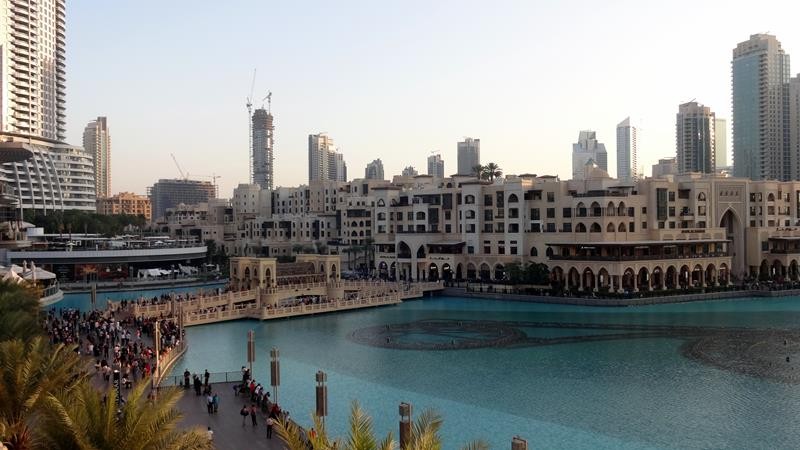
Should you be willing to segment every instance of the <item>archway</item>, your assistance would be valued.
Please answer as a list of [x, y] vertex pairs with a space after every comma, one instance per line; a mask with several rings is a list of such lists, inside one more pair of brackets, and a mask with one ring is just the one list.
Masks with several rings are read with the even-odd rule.
[[792, 259], [790, 263], [789, 268], [788, 274], [790, 279], [793, 281], [797, 281], [798, 279], [798, 264], [797, 260]]
[[606, 290], [610, 289], [611, 278], [609, 273], [606, 268], [601, 268], [598, 272], [598, 289]]
[[468, 263], [467, 266], [467, 279], [470, 280], [475, 280], [477, 277], [477, 273], [476, 266], [472, 263]]
[[438, 266], [434, 263], [430, 263], [429, 267], [428, 268], [428, 281], [438, 281], [439, 277], [439, 273]]
[[425, 258], [426, 254], [424, 247], [424, 245], [420, 245], [417, 251], [417, 258], [421, 259]]
[[635, 288], [636, 277], [634, 272], [632, 268], [627, 268], [624, 272], [622, 278], [622, 289], [625, 291], [633, 291]]
[[653, 289], [661, 289], [664, 285], [664, 274], [662, 268], [657, 266], [653, 270], [651, 274], [651, 278], [652, 280], [651, 284]]
[[607, 226], [607, 230], [605, 230], [609, 233], [613, 233], [615, 230], [614, 224], [613, 223], [609, 223]]
[[567, 282], [568, 288], [571, 290], [576, 290], [580, 288], [580, 275], [575, 267], [571, 267], [568, 273]]
[[759, 272], [758, 276], [759, 280], [764, 281], [765, 281], [770, 278], [770, 269], [768, 265], [766, 260], [762, 260], [762, 261], [759, 267]]
[[709, 286], [714, 286], [717, 282], [717, 272], [715, 264], [710, 264], [706, 267], [705, 274], [705, 283]]
[[721, 285], [727, 285], [729, 282], [730, 277], [729, 272], [729, 270], [727, 264], [723, 263], [720, 266], [718, 278]]
[[601, 226], [597, 223], [596, 222], [591, 224], [590, 232], [594, 233], [598, 233], [601, 232]]
[[679, 275], [679, 286], [683, 288], [688, 288], [690, 284], [690, 276], [691, 276], [689, 267], [687, 265], [683, 265], [680, 270]]
[[696, 264], [692, 270], [691, 277], [691, 282], [692, 286], [699, 287], [703, 285], [704, 281], [704, 269], [700, 264]]
[[400, 241], [397, 247], [397, 250], [398, 258], [410, 258], [411, 256], [411, 250], [408, 244], [403, 241]]
[[669, 289], [677, 289], [676, 279], [677, 271], [675, 266], [669, 266], [666, 271], [665, 285]]
[[378, 272], [379, 278], [384, 279], [388, 278], [389, 274], [388, 265], [385, 261], [380, 261], [378, 265]]
[[538, 251], [536, 247], [534, 245], [530, 250], [530, 256], [536, 257], [537, 255], [538, 257]]
[[578, 223], [575, 228], [575, 232], [581, 233], [585, 233], [586, 232], [586, 228], [584, 224], [582, 223]]
[[615, 216], [615, 208], [614, 203], [610, 201], [607, 206], [606, 211], [606, 216]]
[[780, 261], [776, 259], [773, 262], [771, 269], [771, 278], [776, 281], [782, 282], [785, 277], [785, 268]]
[[461, 263], [458, 263], [456, 267], [456, 273], [455, 275], [457, 280], [459, 281], [463, 279], [463, 268]]
[[267, 268], [265, 270], [266, 286], [268, 287], [272, 287], [273, 283], [272, 282], [272, 278], [271, 269]]
[[564, 282], [564, 273], [563, 269], [559, 266], [555, 266], [552, 270], [550, 274], [551, 283], [554, 288], [563, 288]]
[[389, 269], [389, 275], [390, 279], [395, 280], [397, 276], [396, 271], [396, 263], [394, 262], [392, 262]]
[[582, 275], [582, 285], [585, 290], [591, 290], [593, 291], [596, 287], [595, 277], [594, 273], [591, 269], [587, 267], [584, 271]]
[[728, 208], [724, 213], [720, 221], [720, 227], [726, 229], [726, 238], [729, 242], [728, 244], [729, 253], [732, 257], [732, 264], [730, 268], [734, 276], [745, 275], [744, 246], [744, 229], [741, 221], [732, 208]]
[[444, 263], [442, 266], [442, 279], [448, 282], [452, 280], [453, 276], [452, 270], [450, 265], [448, 263]]
[[498, 263], [498, 264], [495, 265], [494, 270], [494, 280], [499, 281], [501, 281], [505, 279], [504, 265]]
[[626, 226], [624, 222], [620, 222], [619, 226], [618, 227], [618, 232], [626, 232]]
[[480, 267], [480, 271], [479, 275], [481, 280], [486, 282], [490, 281], [491, 277], [491, 270], [488, 264], [484, 263], [482, 263]]
[[331, 270], [330, 277], [332, 280], [336, 280], [338, 279], [337, 268], [335, 264], [332, 264], [331, 266]]
[[650, 290], [650, 275], [648, 269], [644, 267], [641, 267], [637, 275], [637, 285], [640, 290]]

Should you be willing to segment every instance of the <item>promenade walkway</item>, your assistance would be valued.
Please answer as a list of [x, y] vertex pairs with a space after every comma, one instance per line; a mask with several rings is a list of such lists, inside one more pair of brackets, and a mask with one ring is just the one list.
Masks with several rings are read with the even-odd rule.
[[250, 405], [248, 398], [235, 396], [233, 390], [234, 383], [211, 383], [212, 390], [218, 393], [220, 399], [219, 410], [216, 414], [207, 414], [206, 401], [204, 396], [196, 396], [192, 390], [186, 390], [177, 406], [184, 416], [180, 423], [182, 427], [198, 426], [204, 430], [210, 426], [214, 433], [215, 448], [222, 450], [262, 449], [277, 450], [284, 450], [282, 442], [274, 432], [272, 439], [266, 439], [266, 416], [260, 413], [257, 417], [257, 426], [252, 426], [250, 417], [246, 417], [245, 426], [242, 426], [242, 416], [238, 415], [243, 405]]

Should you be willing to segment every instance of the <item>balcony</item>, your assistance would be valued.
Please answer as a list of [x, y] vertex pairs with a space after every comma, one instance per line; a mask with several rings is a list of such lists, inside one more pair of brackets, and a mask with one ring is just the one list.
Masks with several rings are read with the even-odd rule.
[[711, 252], [704, 254], [683, 255], [673, 254], [641, 255], [571, 255], [567, 256], [557, 255], [550, 256], [549, 259], [555, 261], [593, 261], [616, 262], [641, 261], [662, 260], [696, 259], [705, 258], [714, 258], [727, 257], [731, 256], [724, 252]]

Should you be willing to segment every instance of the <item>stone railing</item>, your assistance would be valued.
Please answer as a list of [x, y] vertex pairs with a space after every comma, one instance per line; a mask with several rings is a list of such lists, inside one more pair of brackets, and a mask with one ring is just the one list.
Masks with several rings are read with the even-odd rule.
[[280, 307], [274, 308], [262, 307], [261, 319], [264, 320], [278, 318], [315, 314], [338, 311], [361, 308], [401, 303], [400, 295], [396, 294], [346, 300], [338, 300], [321, 303], [304, 305]]
[[181, 340], [177, 345], [165, 352], [160, 352], [159, 359], [157, 362], [157, 369], [155, 373], [153, 382], [155, 386], [159, 386], [165, 375], [168, 374], [171, 367], [187, 350], [188, 346], [185, 340]]

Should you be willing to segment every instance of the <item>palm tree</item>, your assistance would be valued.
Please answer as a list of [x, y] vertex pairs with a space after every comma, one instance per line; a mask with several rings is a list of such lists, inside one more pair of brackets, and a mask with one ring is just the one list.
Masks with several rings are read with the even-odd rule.
[[4, 430], [0, 440], [11, 450], [22, 450], [43, 448], [36, 445], [39, 437], [45, 430], [39, 425], [46, 409], [47, 398], [52, 394], [58, 392], [70, 392], [85, 380], [84, 361], [70, 348], [62, 344], [51, 346], [41, 337], [36, 337], [27, 342], [17, 339], [0, 342], [0, 410], [0, 429]]
[[113, 386], [104, 393], [98, 390], [88, 382], [84, 382], [76, 389], [70, 392], [62, 392], [48, 397], [48, 410], [44, 436], [42, 441], [51, 448], [64, 448], [102, 450], [122, 449], [139, 450], [149, 449], [158, 450], [210, 449], [214, 446], [201, 429], [179, 430], [178, 424], [182, 416], [175, 406], [183, 393], [177, 389], [160, 390], [156, 399], [148, 399], [145, 394], [149, 387], [149, 381], [143, 380], [134, 386], [121, 406], [117, 405]]
[[472, 167], [473, 174], [478, 178], [480, 179], [484, 179], [484, 166], [483, 166], [479, 164]]
[[[390, 432], [380, 443], [374, 435], [371, 418], [363, 411], [356, 400], [351, 407], [348, 435], [346, 439], [332, 439], [328, 437], [323, 423], [316, 415], [312, 416], [317, 437], [308, 438], [302, 429], [293, 422], [279, 421], [276, 427], [276, 432], [283, 441], [289, 450], [307, 450], [310, 442], [312, 450], [329, 450], [333, 449], [350, 450], [396, 450], [400, 446], [394, 440]], [[410, 440], [401, 450], [440, 450], [443, 446], [439, 432], [443, 422], [440, 415], [430, 410], [425, 410], [417, 419], [412, 426]], [[464, 446], [461, 450], [488, 450], [488, 444], [482, 441], [475, 441]]]
[[17, 284], [0, 280], [0, 342], [12, 339], [20, 339], [26, 341], [43, 333], [38, 321], [40, 311], [39, 296], [39, 290], [27, 284]]
[[491, 162], [483, 167], [483, 178], [493, 182], [495, 178], [502, 177], [502, 169], [495, 163]]

